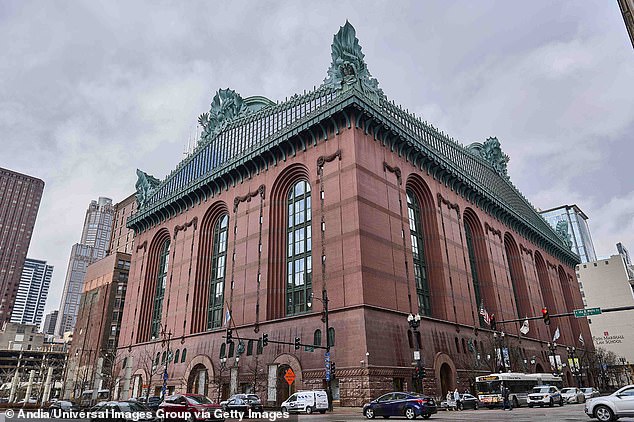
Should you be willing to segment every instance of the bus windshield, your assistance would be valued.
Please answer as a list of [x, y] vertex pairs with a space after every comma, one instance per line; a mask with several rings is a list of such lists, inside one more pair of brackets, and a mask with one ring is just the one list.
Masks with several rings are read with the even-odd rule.
[[476, 383], [476, 387], [479, 394], [500, 394], [501, 390], [501, 383], [498, 379], [494, 381], [480, 381]]

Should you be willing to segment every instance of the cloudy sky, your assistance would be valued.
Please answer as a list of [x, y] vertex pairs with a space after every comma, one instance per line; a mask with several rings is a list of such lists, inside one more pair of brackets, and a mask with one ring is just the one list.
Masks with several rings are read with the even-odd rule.
[[311, 1], [214, 1], [46, 1], [2, 0], [0, 12], [0, 166], [44, 179], [46, 186], [28, 256], [47, 260], [56, 267], [46, 310], [58, 308], [71, 246], [79, 241], [85, 210], [91, 199], [106, 195], [117, 202], [134, 191], [136, 167], [162, 178], [182, 160], [184, 146], [195, 131], [197, 116], [206, 110], [216, 89], [230, 87], [245, 96], [263, 95], [276, 101], [322, 83], [329, 65], [332, 36], [348, 18], [356, 28], [370, 70], [388, 96], [465, 144], [497, 135], [510, 158], [509, 169], [512, 180], [537, 208], [576, 203], [587, 213], [598, 256], [614, 254], [617, 240], [634, 250], [634, 184], [632, 174], [634, 119], [634, 54], [616, 0], [575, 1], [417, 1]]

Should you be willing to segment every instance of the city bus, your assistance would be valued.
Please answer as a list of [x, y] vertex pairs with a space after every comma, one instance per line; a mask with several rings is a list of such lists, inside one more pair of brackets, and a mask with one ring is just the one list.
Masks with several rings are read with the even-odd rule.
[[482, 406], [486, 406], [490, 408], [503, 405], [502, 388], [505, 387], [509, 388], [509, 399], [513, 407], [519, 407], [527, 404], [527, 396], [534, 386], [541, 385], [550, 385], [558, 387], [560, 390], [563, 386], [563, 381], [561, 377], [546, 373], [541, 373], [529, 374], [508, 372], [510, 373], [494, 373], [489, 375], [476, 377], [476, 393], [479, 401]]

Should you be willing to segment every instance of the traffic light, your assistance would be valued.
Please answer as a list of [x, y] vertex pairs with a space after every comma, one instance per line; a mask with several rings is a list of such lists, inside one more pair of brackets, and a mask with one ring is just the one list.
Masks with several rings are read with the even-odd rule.
[[333, 379], [335, 376], [336, 370], [336, 366], [334, 361], [331, 361], [330, 364], [330, 374]]
[[294, 346], [295, 350], [299, 350], [301, 346], [300, 341], [301, 343], [301, 341], [300, 337], [295, 337], [294, 342]]
[[262, 347], [264, 347], [268, 345], [268, 334], [263, 334], [262, 337]]
[[233, 343], [232, 333], [232, 329], [227, 329], [226, 332], [226, 343], [228, 344]]
[[496, 319], [495, 314], [491, 314], [490, 319], [490, 324], [491, 330], [495, 331], [496, 329]]
[[542, 313], [543, 319], [545, 324], [548, 325], [550, 324], [550, 316], [547, 307], [543, 307], [542, 309]]

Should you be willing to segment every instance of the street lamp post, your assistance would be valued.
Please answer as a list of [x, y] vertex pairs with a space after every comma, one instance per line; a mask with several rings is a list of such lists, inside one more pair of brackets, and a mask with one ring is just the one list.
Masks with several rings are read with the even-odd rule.
[[162, 346], [166, 347], [166, 352], [164, 366], [163, 379], [163, 383], [161, 393], [161, 399], [165, 398], [167, 390], [168, 372], [168, 366], [171, 359], [170, 354], [170, 343], [172, 332], [167, 330], [167, 323], [162, 328], [161, 332], [162, 340]]
[[552, 364], [553, 372], [556, 376], [559, 373], [557, 365], [556, 358], [557, 343], [553, 342], [549, 342], [548, 345], [548, 349], [550, 350], [552, 358]]
[[414, 381], [415, 391], [418, 392], [419, 388], [419, 383], [422, 384], [421, 379], [421, 375], [424, 368], [420, 353], [419, 336], [418, 329], [420, 325], [421, 317], [419, 313], [415, 314], [417, 315], [409, 314], [407, 318], [409, 325], [413, 332], [414, 341], [415, 345], [414, 360], [415, 364], [415, 374]]
[[[311, 293], [311, 298], [321, 301], [323, 305], [324, 314], [323, 319], [325, 326], [326, 348], [326, 358], [329, 363], [330, 361], [330, 348], [331, 348], [329, 332], [329, 310], [328, 306], [329, 302], [327, 291], [325, 288], [322, 291], [322, 298], [315, 297], [314, 293]], [[326, 372], [327, 395], [328, 397], [328, 410], [332, 411], [332, 376], [328, 368]], [[311, 302], [308, 302], [308, 306], [311, 307], [312, 306]]]
[[506, 362], [503, 352], [502, 348], [503, 344], [503, 341], [505, 337], [505, 333], [503, 332], [498, 333], [494, 331], [493, 337], [494, 335], [494, 342], [499, 352], [500, 360], [499, 367], [497, 364], [497, 357], [496, 358], [496, 363], [497, 369], [501, 372], [507, 372]]

